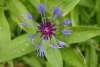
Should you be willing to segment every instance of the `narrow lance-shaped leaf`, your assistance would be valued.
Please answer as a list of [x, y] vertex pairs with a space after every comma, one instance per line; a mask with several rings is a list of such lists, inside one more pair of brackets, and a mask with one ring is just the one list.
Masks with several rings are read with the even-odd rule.
[[79, 22], [79, 15], [78, 6], [74, 8], [71, 12], [71, 18], [72, 26], [78, 26]]
[[54, 7], [58, 7], [62, 12], [63, 16], [67, 15], [79, 2], [81, 0], [50, 0], [48, 1], [44, 0], [44, 4], [45, 4], [48, 10], [48, 13], [50, 11], [51, 12], [52, 11]]
[[98, 25], [99, 27], [100, 25], [100, 0], [96, 0], [96, 17]]
[[[40, 0], [29, 0], [29, 1], [33, 6], [37, 7], [38, 4], [40, 4]], [[34, 1], [34, 2], [33, 3], [33, 1]]]
[[[72, 31], [69, 35], [65, 36], [60, 34], [62, 33], [57, 33], [59, 39], [64, 41], [68, 43], [76, 43], [83, 42], [87, 40], [97, 36], [100, 35], [100, 28], [99, 27], [87, 26], [81, 26], [77, 27], [74, 27], [66, 28], [72, 30]], [[59, 37], [59, 35], [60, 35], [60, 36]]]
[[85, 56], [87, 63], [87, 67], [97, 67], [97, 63], [98, 59], [96, 51], [96, 45], [97, 45], [95, 41], [91, 40], [89, 41], [88, 41], [85, 52]]
[[54, 50], [54, 48], [50, 48], [50, 41], [48, 40], [43, 42], [42, 41], [42, 45], [44, 49], [44, 53], [47, 59], [47, 63], [51, 65], [49, 66], [56, 67], [63, 67], [63, 62], [61, 54], [59, 50], [60, 49], [55, 48]]
[[84, 57], [76, 50], [78, 49], [72, 48], [63, 48], [65, 49], [61, 49], [63, 59], [65, 62], [66, 63], [72, 66], [73, 67], [85, 67], [85, 63], [86, 64], [84, 60]]
[[11, 14], [12, 19], [16, 22], [18, 22], [16, 23], [20, 25], [19, 26], [23, 29], [28, 32], [35, 33], [36, 31], [35, 32], [36, 28], [36, 24], [35, 21], [32, 20], [33, 16], [32, 18], [32, 15], [27, 9], [21, 1], [17, 0], [11, 0], [13, 1], [9, 0], [8, 1], [7, 3]]
[[[0, 54], [0, 56], [3, 56], [1, 57], [0, 58], [1, 62], [5, 62], [6, 61], [11, 60], [24, 55], [33, 51], [34, 48], [33, 47], [31, 44], [31, 41], [29, 41], [28, 36], [30, 35], [26, 34], [25, 35], [19, 36], [19, 37], [15, 39], [10, 42], [10, 45], [7, 45], [4, 49], [3, 54], [4, 52], [4, 55]], [[6, 50], [5, 51], [5, 49], [6, 49]]]
[[47, 62], [46, 65], [46, 67], [51, 67], [51, 64]]
[[10, 32], [9, 26], [5, 16], [4, 13], [3, 7], [2, 9], [0, 6], [0, 62], [1, 62], [3, 58], [4, 58], [6, 53], [4, 52], [8, 51], [4, 49], [7, 48], [9, 45], [11, 37]]
[[22, 58], [24, 62], [27, 62], [25, 63], [32, 67], [42, 67], [42, 66], [38, 60], [33, 54], [31, 58], [31, 55], [30, 57], [26, 57], [26, 56]]
[[79, 4], [80, 6], [84, 6], [88, 8], [93, 8], [95, 6], [95, 2], [92, 0], [80, 0]]
[[59, 49], [55, 49], [49, 48], [49, 49], [45, 51], [45, 54], [49, 64], [53, 67], [63, 67], [63, 63], [61, 55]]

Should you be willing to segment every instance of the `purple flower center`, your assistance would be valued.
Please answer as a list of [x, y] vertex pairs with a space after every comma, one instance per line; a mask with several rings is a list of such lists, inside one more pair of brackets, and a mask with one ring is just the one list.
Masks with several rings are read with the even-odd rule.
[[44, 20], [46, 21], [43, 21], [39, 24], [38, 29], [41, 34], [42, 34], [43, 38], [47, 38], [46, 39], [50, 38], [50, 40], [56, 29], [55, 26], [55, 24], [54, 24], [48, 20]]

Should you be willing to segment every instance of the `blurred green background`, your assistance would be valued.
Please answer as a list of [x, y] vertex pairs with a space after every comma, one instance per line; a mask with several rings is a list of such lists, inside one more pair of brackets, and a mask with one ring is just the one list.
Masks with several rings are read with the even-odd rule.
[[[100, 67], [100, 0], [0, 0], [0, 67]], [[42, 3], [46, 5], [46, 12], [48, 15], [50, 14], [53, 7], [57, 6], [61, 10], [63, 14], [63, 18], [67, 18], [71, 19], [72, 23], [72, 24], [69, 28], [73, 31], [72, 34], [64, 38], [60, 35], [59, 36], [61, 39], [67, 43], [64, 48], [58, 49], [49, 49], [45, 51], [45, 57], [41, 57], [37, 56], [34, 52], [34, 48], [35, 49], [31, 43], [32, 42], [28, 40], [27, 37], [30, 32], [34, 34], [36, 30], [35, 31], [36, 24], [35, 26], [36, 21], [39, 17], [39, 13], [37, 12], [36, 8], [39, 3]], [[32, 27], [28, 27], [20, 26], [20, 22], [19, 19], [21, 20], [25, 19], [25, 20], [30, 22], [30, 23], [34, 22], [33, 26]], [[23, 16], [23, 14], [28, 13], [32, 13], [33, 18], [31, 19], [25, 18], [25, 16]], [[60, 21], [60, 19], [56, 20], [59, 21]], [[38, 41], [38, 38], [35, 40]]]

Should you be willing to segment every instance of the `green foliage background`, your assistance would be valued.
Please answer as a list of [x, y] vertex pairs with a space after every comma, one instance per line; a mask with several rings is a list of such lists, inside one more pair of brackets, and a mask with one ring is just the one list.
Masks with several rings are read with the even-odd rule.
[[[0, 67], [100, 67], [100, 0], [0, 0]], [[27, 37], [30, 31], [32, 33], [36, 33], [35, 31], [36, 24], [35, 26], [36, 21], [35, 21], [38, 17], [39, 14], [38, 13], [36, 9], [36, 7], [39, 3], [43, 3], [46, 5], [47, 13], [50, 14], [54, 6], [55, 6], [59, 7], [63, 14], [63, 17], [66, 18], [70, 18], [72, 22], [72, 26], [68, 28], [70, 28], [73, 31], [71, 35], [65, 37], [61, 35], [59, 35], [59, 38], [67, 43], [64, 48], [60, 49], [53, 49], [49, 48], [48, 50], [45, 50], [45, 57], [40, 57], [35, 55], [33, 51], [34, 49], [34, 48], [31, 43], [31, 41], [29, 41]], [[15, 18], [20, 17], [21, 19], [25, 19], [26, 21], [30, 21], [30, 23], [34, 23], [32, 27], [22, 27], [18, 24], [20, 24], [20, 21], [19, 21]], [[25, 16], [21, 16], [22, 14], [29, 13], [27, 12], [31, 12], [34, 18], [30, 19], [25, 18]], [[48, 43], [45, 43], [45, 45], [48, 45]], [[37, 38], [36, 40], [38, 41], [39, 39]], [[24, 33], [23, 31], [24, 29]], [[59, 22], [59, 19], [58, 20]]]

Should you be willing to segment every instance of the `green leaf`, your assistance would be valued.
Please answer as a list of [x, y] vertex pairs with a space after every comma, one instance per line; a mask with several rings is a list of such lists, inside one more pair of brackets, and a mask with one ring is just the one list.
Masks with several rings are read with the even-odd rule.
[[5, 16], [4, 13], [3, 8], [0, 7], [0, 63], [2, 60], [2, 56], [6, 56], [4, 55], [4, 51], [7, 51], [4, 49], [6, 49], [10, 42], [11, 37], [10, 32], [9, 26]]
[[[15, 35], [15, 33], [14, 35], [17, 25], [15, 21], [10, 18], [12, 17], [9, 17], [8, 20], [9, 26], [11, 31], [11, 35], [12, 39]], [[19, 33], [19, 32], [18, 31], [18, 33]]]
[[89, 8], [93, 8], [95, 6], [95, 2], [92, 0], [80, 0], [79, 4], [80, 6], [84, 6]]
[[45, 54], [48, 62], [51, 66], [52, 67], [63, 67], [63, 63], [61, 55], [59, 49], [54, 49], [50, 48], [47, 50], [45, 50]]
[[1, 6], [4, 7], [5, 1], [6, 0], [0, 0], [0, 8]]
[[68, 43], [76, 43], [83, 42], [87, 40], [97, 36], [100, 35], [100, 28], [96, 27], [88, 26], [81, 26], [77, 27], [71, 27], [66, 29], [70, 29], [72, 31], [71, 34], [65, 36], [60, 33], [57, 33], [57, 35], [59, 39], [64, 41]]
[[99, 27], [100, 25], [100, 0], [96, 0], [96, 18], [98, 25]]
[[85, 62], [83, 56], [82, 56], [80, 52], [79, 54], [79, 51], [77, 49], [73, 48], [65, 48], [61, 49], [61, 51], [63, 59], [65, 62], [66, 63], [74, 67], [85, 67]]
[[7, 44], [8, 44], [10, 40], [10, 38], [11, 38], [9, 25], [4, 14], [3, 8], [0, 8], [0, 45], [4, 46], [2, 45]]
[[28, 37], [27, 33], [26, 35], [23, 35], [11, 41], [10, 44], [5, 46], [5, 48], [2, 48], [2, 53], [4, 54], [0, 54], [0, 62], [3, 62], [17, 58], [27, 54], [33, 51], [34, 48], [33, 47], [31, 44], [31, 43], [28, 38]]
[[71, 20], [72, 26], [77, 26], [79, 23], [79, 12], [78, 7], [75, 7], [71, 12]]
[[46, 67], [52, 67], [51, 64], [47, 62], [46, 65]]
[[[13, 1], [9, 0], [8, 0], [7, 5], [8, 3], [8, 7], [10, 11], [12, 19], [16, 22], [17, 22], [18, 25], [27, 32], [35, 33], [36, 31], [35, 32], [36, 28], [36, 24], [34, 20], [31, 19], [33, 18], [27, 18], [27, 15], [31, 14], [30, 11], [27, 10], [27, 9], [21, 1], [17, 0], [11, 0]], [[26, 22], [26, 25], [21, 24], [22, 22]], [[28, 26], [29, 25], [31, 26]]]
[[31, 56], [33, 57], [24, 57], [22, 58], [26, 63], [27, 64], [32, 67], [42, 67], [42, 66], [38, 60], [35, 56]]
[[69, 64], [65, 62], [64, 61], [64, 66], [67, 67], [72, 67], [74, 66]]
[[[32, 14], [35, 21], [37, 20], [40, 14], [38, 12], [36, 8], [37, 6], [35, 5], [41, 1], [38, 0], [21, 0], [22, 2], [25, 6]], [[34, 2], [33, 3], [33, 1], [34, 1]]]
[[[40, 4], [40, 0], [29, 0], [29, 1], [33, 6], [37, 7], [38, 4]], [[34, 2], [33, 3], [33, 1], [34, 1]]]
[[62, 10], [63, 16], [67, 15], [70, 11], [72, 11], [73, 8], [78, 4], [80, 0], [47, 0], [49, 1], [45, 0], [44, 0], [45, 6], [46, 4], [47, 11], [51, 13], [52, 10], [53, 12], [53, 8], [56, 7], [60, 8], [61, 12]]
[[91, 40], [86, 43], [89, 45], [86, 45], [85, 50], [85, 54], [87, 65], [87, 67], [97, 67], [97, 63], [98, 59], [96, 51], [96, 45], [97, 45], [95, 41]]

